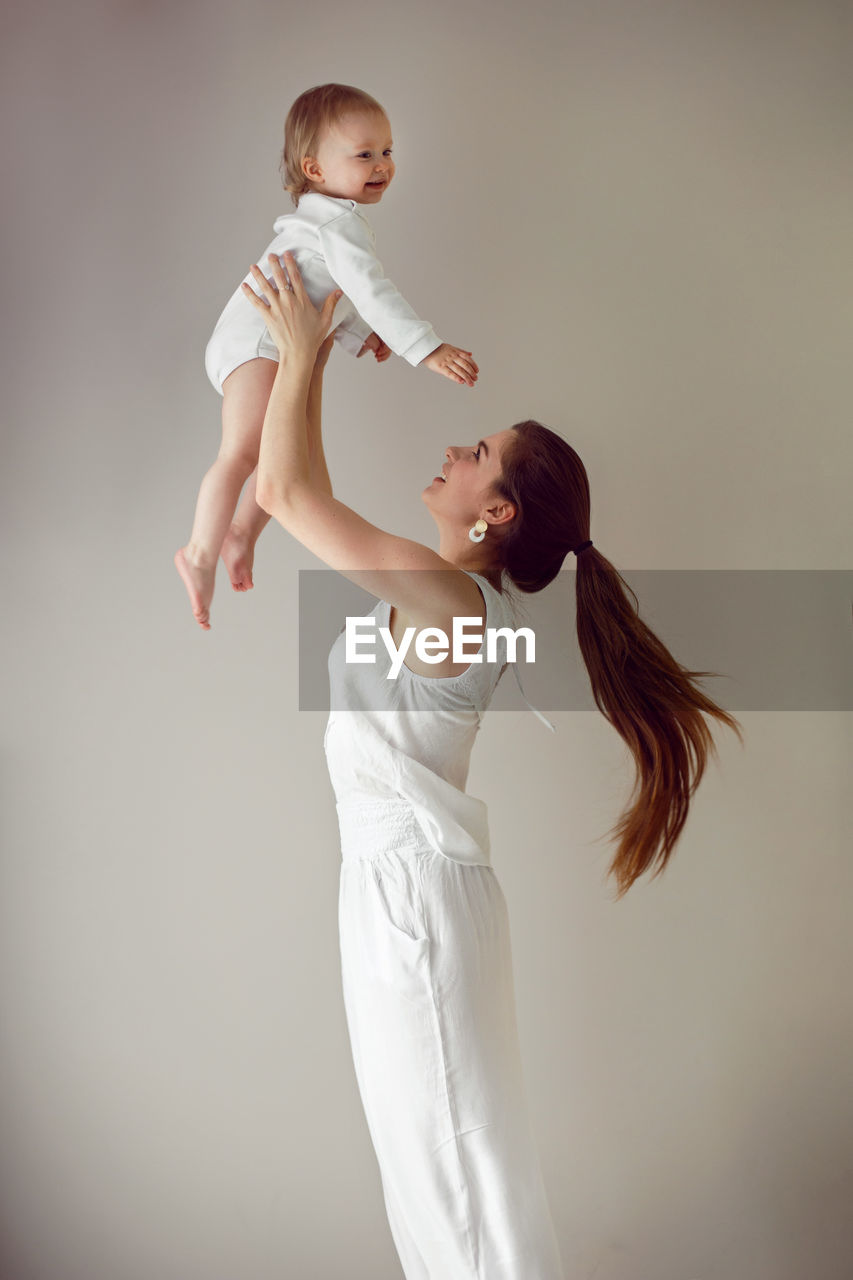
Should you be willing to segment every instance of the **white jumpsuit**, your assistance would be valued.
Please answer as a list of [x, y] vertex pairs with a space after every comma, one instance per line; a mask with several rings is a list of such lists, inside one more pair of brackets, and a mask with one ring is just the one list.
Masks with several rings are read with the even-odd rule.
[[[386, 679], [391, 660], [379, 644], [376, 665], [345, 664], [342, 633], [329, 652], [331, 708], [323, 745], [337, 802], [342, 851], [339, 921], [344, 1004], [358, 1086], [377, 1159], [391, 1232], [407, 1280], [563, 1280], [564, 1274], [530, 1122], [517, 1027], [509, 924], [505, 898], [490, 860], [486, 805], [464, 792], [471, 748], [481, 719], [505, 666], [505, 646], [494, 663], [473, 663], [460, 677], [420, 677], [403, 665], [396, 680]], [[515, 626], [504, 599], [482, 575], [472, 573], [487, 603], [486, 627]], [[379, 625], [388, 626], [390, 605], [381, 601], [373, 611]]]

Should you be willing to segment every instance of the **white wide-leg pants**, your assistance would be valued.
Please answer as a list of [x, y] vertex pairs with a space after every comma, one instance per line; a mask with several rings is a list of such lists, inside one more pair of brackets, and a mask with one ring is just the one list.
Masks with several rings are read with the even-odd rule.
[[491, 865], [458, 863], [430, 847], [405, 800], [339, 806], [342, 842], [339, 919], [344, 1002], [358, 1086], [377, 1159], [390, 1228], [407, 1280], [565, 1280], [529, 1118], [518, 1036], [508, 916], [504, 895]]

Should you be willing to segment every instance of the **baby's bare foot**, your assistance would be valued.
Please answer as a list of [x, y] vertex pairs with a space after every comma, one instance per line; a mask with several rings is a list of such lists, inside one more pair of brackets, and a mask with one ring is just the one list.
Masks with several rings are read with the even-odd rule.
[[254, 547], [247, 535], [231, 526], [222, 546], [221, 555], [228, 571], [232, 586], [235, 591], [246, 591], [253, 588], [253, 579], [252, 575], [254, 552]]
[[202, 568], [194, 564], [185, 553], [185, 549], [181, 548], [174, 556], [174, 562], [178, 571], [186, 586], [195, 618], [204, 629], [210, 629], [209, 616], [209, 608], [213, 597], [215, 581], [215, 566], [211, 569]]

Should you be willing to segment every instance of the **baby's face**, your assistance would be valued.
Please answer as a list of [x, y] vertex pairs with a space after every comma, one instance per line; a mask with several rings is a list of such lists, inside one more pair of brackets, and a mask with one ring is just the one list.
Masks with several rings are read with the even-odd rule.
[[303, 169], [314, 190], [330, 196], [351, 199], [361, 204], [377, 204], [396, 172], [391, 153], [392, 143], [390, 123], [385, 115], [359, 112], [348, 114], [325, 131], [318, 144], [316, 157], [306, 157], [303, 161]]

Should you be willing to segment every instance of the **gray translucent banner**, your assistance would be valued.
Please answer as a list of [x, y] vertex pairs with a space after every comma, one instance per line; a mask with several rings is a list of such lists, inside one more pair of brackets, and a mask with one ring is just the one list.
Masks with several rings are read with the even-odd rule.
[[[853, 570], [621, 570], [621, 575], [637, 596], [639, 615], [684, 668], [720, 673], [697, 681], [703, 691], [727, 711], [845, 711], [853, 709]], [[535, 663], [527, 663], [523, 641], [518, 647], [517, 664], [526, 695], [540, 711], [595, 710], [586, 670], [579, 651], [576, 633], [575, 569], [561, 571], [548, 587], [534, 595], [512, 594], [519, 603], [517, 627], [532, 627], [536, 637]], [[329, 710], [328, 654], [347, 618], [369, 615], [378, 599], [332, 569], [299, 571], [299, 710]], [[489, 710], [528, 710], [510, 671], [505, 672]], [[434, 571], [413, 571], [423, 583]], [[376, 653], [385, 652], [377, 630]], [[469, 644], [467, 653], [475, 653], [479, 643]]]

